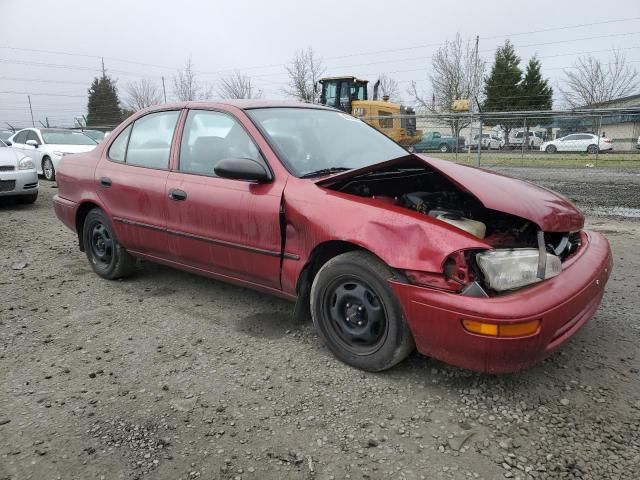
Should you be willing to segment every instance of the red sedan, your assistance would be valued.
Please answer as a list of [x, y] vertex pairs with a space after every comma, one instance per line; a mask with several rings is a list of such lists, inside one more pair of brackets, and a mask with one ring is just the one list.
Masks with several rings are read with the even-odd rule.
[[310, 313], [321, 339], [341, 361], [373, 372], [387, 369], [404, 359], [416, 347], [423, 354], [472, 370], [495, 373], [518, 371], [548, 356], [594, 316], [613, 265], [608, 241], [598, 233], [583, 230], [584, 216], [563, 196], [519, 180], [419, 155], [413, 155], [370, 126], [342, 112], [312, 105], [248, 101], [217, 103], [183, 103], [150, 108], [129, 118], [91, 152], [65, 157], [58, 168], [59, 193], [54, 200], [56, 215], [76, 234], [93, 270], [106, 280], [129, 276], [138, 257], [260, 290], [296, 301], [296, 314]]

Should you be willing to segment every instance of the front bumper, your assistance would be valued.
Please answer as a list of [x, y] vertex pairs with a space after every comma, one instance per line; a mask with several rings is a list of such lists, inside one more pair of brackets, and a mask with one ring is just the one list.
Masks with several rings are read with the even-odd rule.
[[[560, 275], [532, 286], [503, 296], [487, 298], [469, 297], [394, 281], [390, 282], [402, 306], [418, 350], [423, 354], [463, 368], [486, 373], [509, 373], [524, 369], [544, 359], [576, 333], [595, 313], [603, 297], [604, 288], [612, 270], [612, 258], [608, 241], [598, 233], [584, 231], [582, 235], [582, 246], [575, 255], [563, 263], [563, 270]], [[499, 338], [470, 333], [461, 325], [464, 319], [488, 323], [509, 324], [539, 319], [541, 323], [538, 332], [527, 337], [509, 338]]]
[[38, 178], [35, 169], [30, 170], [17, 170], [5, 172], [0, 172], [0, 197], [5, 196], [30, 195], [38, 192]]

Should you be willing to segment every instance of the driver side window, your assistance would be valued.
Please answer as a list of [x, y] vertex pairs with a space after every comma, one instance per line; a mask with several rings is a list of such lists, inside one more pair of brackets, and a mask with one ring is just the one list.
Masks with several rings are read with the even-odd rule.
[[197, 110], [191, 110], [188, 114], [183, 133], [178, 170], [182, 172], [211, 176], [215, 176], [214, 168], [219, 161], [228, 158], [246, 158], [258, 161], [268, 168], [258, 149], [246, 131], [234, 118], [227, 114], [213, 111]]

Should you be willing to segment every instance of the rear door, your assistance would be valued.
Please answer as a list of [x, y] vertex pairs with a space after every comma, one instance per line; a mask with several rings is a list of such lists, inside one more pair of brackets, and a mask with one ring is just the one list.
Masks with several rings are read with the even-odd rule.
[[285, 176], [275, 176], [270, 183], [261, 184], [217, 177], [213, 170], [218, 161], [225, 158], [249, 158], [262, 162], [270, 170], [262, 154], [247, 129], [249, 120], [236, 117], [227, 111], [190, 110], [186, 119], [176, 168], [168, 176], [165, 198], [167, 213], [167, 226], [172, 249], [181, 263], [203, 270], [273, 288], [280, 288], [281, 235], [280, 216], [281, 197], [286, 180]]
[[168, 254], [168, 246], [166, 230], [166, 213], [165, 190], [175, 129], [180, 113], [179, 109], [151, 113], [139, 118], [119, 133], [105, 150], [95, 172], [95, 179], [100, 198], [112, 220], [119, 240], [126, 248], [136, 252], [165, 258]]

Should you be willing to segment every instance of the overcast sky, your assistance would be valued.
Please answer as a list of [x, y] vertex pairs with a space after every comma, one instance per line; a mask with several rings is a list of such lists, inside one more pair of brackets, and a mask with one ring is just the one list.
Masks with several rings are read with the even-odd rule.
[[282, 98], [287, 79], [283, 64], [288, 63], [296, 50], [311, 45], [324, 60], [327, 75], [355, 74], [372, 81], [383, 72], [399, 81], [405, 101], [410, 99], [406, 92], [411, 80], [417, 80], [422, 88], [429, 90], [430, 57], [442, 42], [454, 39], [457, 31], [467, 40], [480, 36], [479, 54], [490, 62], [496, 47], [510, 37], [524, 63], [536, 52], [555, 88], [562, 77], [562, 69], [571, 65], [579, 55], [588, 53], [607, 60], [613, 48], [621, 48], [633, 66], [640, 69], [640, 0], [529, 1], [525, 2], [504, 1], [410, 2], [386, 1], [330, 0], [307, 2], [300, 0], [242, 1], [173, 1], [163, 0], [58, 1], [0, 0], [0, 129], [8, 122], [26, 127], [31, 123], [26, 96], [30, 93], [36, 124], [47, 116], [52, 124], [72, 125], [74, 116], [86, 114], [86, 91], [94, 76], [99, 75], [101, 55], [109, 74], [117, 79], [119, 86], [144, 77], [159, 83], [165, 75], [168, 99], [172, 99], [172, 77], [190, 55], [201, 82], [215, 84], [221, 72], [238, 69], [251, 76], [266, 98]]

